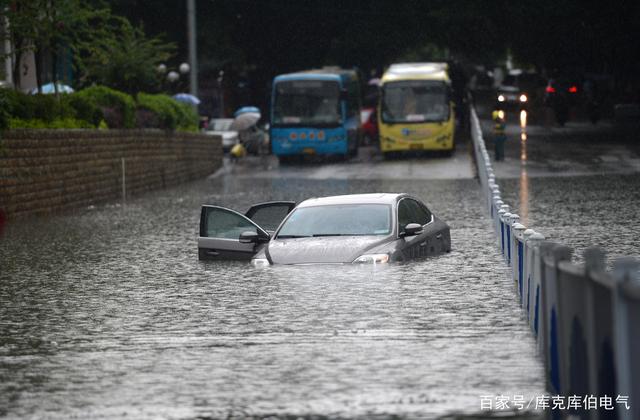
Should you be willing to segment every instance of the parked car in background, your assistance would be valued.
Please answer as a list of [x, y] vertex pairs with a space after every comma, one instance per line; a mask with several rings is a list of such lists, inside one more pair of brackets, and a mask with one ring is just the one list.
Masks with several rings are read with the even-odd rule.
[[238, 131], [232, 130], [230, 127], [234, 120], [231, 118], [215, 118], [210, 120], [205, 134], [210, 135], [220, 135], [222, 139], [223, 152], [228, 153], [233, 146], [239, 143], [239, 138]]
[[377, 114], [375, 106], [361, 109], [362, 138], [362, 144], [367, 145], [378, 144], [378, 133]]
[[370, 79], [365, 87], [363, 103], [361, 111], [362, 136], [361, 140], [364, 145], [369, 145], [373, 144], [378, 145], [379, 141], [378, 130], [377, 111], [377, 107], [379, 99], [380, 81], [379, 77]]
[[346, 264], [359, 263], [382, 264], [395, 261], [405, 261], [451, 251], [450, 227], [430, 211], [419, 199], [404, 193], [383, 194], [378, 193], [335, 196], [309, 199], [297, 205], [292, 202], [268, 202], [254, 205], [244, 214], [219, 206], [203, 205], [201, 211], [198, 251], [200, 259], [224, 260], [231, 259], [251, 259], [254, 266], [267, 266], [275, 264]]

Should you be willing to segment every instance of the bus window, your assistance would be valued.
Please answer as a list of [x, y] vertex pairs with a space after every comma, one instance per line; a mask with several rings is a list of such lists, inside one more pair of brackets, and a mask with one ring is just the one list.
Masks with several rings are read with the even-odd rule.
[[447, 85], [440, 81], [418, 80], [409, 80], [386, 83], [383, 88], [382, 95], [382, 120], [387, 123], [411, 123], [441, 122], [449, 120], [449, 98]]
[[273, 125], [285, 125], [289, 126], [304, 125], [337, 125], [341, 123], [340, 97], [340, 89], [337, 81], [310, 80], [297, 80], [293, 81], [282, 81], [277, 83], [275, 90]]

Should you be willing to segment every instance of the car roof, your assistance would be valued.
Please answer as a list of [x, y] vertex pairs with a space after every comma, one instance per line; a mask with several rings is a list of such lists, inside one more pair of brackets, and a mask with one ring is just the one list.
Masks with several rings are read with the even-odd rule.
[[327, 205], [346, 204], [395, 204], [401, 196], [407, 196], [403, 193], [372, 193], [368, 194], [362, 194], [342, 195], [325, 197], [313, 198], [304, 201], [298, 205], [298, 208], [303, 207], [307, 207]]

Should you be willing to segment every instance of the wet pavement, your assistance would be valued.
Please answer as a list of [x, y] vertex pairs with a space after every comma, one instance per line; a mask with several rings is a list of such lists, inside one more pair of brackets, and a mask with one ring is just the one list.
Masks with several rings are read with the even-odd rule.
[[[481, 122], [496, 177], [504, 200], [519, 214], [524, 225], [542, 233], [549, 239], [571, 246], [575, 251], [575, 260], [580, 261], [585, 247], [597, 245], [606, 249], [609, 259], [609, 267], [613, 259], [624, 256], [640, 257], [640, 243], [637, 239], [640, 232], [640, 212], [637, 207], [640, 202], [640, 124], [619, 125], [605, 119], [595, 125], [583, 120], [570, 121], [563, 127], [550, 123], [547, 117], [543, 125], [522, 125], [518, 113], [510, 112], [507, 117], [506, 159], [497, 163], [493, 158], [492, 122], [484, 117]], [[487, 109], [480, 109], [480, 115], [486, 117]]]
[[[272, 157], [247, 159], [224, 168], [214, 177], [119, 203], [94, 207], [71, 214], [8, 224], [0, 242], [0, 416], [11, 419], [72, 418], [141, 419], [278, 418], [434, 418], [479, 414], [482, 396], [523, 396], [527, 402], [544, 392], [543, 368], [495, 243], [465, 144], [450, 158], [431, 156], [383, 162], [373, 148], [363, 149], [355, 161], [281, 166]], [[384, 267], [322, 266], [255, 268], [246, 263], [204, 263], [197, 260], [196, 242], [200, 204], [217, 204], [243, 211], [255, 202], [284, 199], [300, 201], [311, 196], [385, 191], [414, 193], [451, 226], [452, 252], [435, 258]], [[508, 143], [507, 161], [494, 164], [504, 198], [516, 208], [529, 226], [579, 249], [600, 242], [614, 255], [638, 255], [638, 178], [633, 161], [638, 156], [634, 145], [620, 141], [620, 163], [595, 162], [595, 156], [607, 156], [607, 146], [589, 144], [580, 154], [572, 153], [581, 137], [567, 135], [560, 159], [568, 161], [567, 170], [557, 171], [545, 158], [556, 149], [544, 144], [558, 140], [558, 134], [543, 127], [529, 127], [526, 164], [516, 142]], [[579, 175], [571, 168], [583, 163], [588, 173]]]
[[[482, 396], [505, 394], [534, 398], [544, 392], [543, 369], [500, 256], [493, 245], [492, 228], [480, 205], [481, 199], [465, 148], [460, 148], [453, 159], [434, 157], [385, 162], [364, 150], [356, 162], [283, 167], [272, 160], [245, 160], [220, 172], [216, 177], [112, 205], [100, 206], [72, 214], [9, 224], [0, 242], [0, 415], [10, 419], [49, 418], [169, 419], [322, 416], [329, 418], [432, 418], [479, 413]], [[245, 263], [204, 263], [197, 260], [196, 240], [200, 203], [218, 204], [242, 210], [257, 201], [284, 199], [302, 200], [311, 196], [404, 190], [420, 197], [451, 227], [453, 252], [434, 258], [386, 267], [276, 267], [258, 270]], [[454, 175], [440, 180], [444, 171]]]

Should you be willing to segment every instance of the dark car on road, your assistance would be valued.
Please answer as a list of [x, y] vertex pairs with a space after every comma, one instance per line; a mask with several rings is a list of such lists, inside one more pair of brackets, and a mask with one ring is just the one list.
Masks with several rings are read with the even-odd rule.
[[579, 104], [582, 91], [581, 86], [575, 77], [560, 76], [549, 80], [545, 89], [544, 104], [553, 109], [558, 124], [562, 126], [568, 121], [571, 108]]
[[538, 102], [538, 96], [544, 85], [544, 81], [537, 73], [531, 72], [527, 72], [520, 70], [511, 70], [498, 86], [496, 90], [496, 109], [529, 109], [531, 102]]
[[199, 258], [216, 260], [237, 259], [251, 260], [254, 266], [264, 266], [278, 264], [325, 264], [382, 263], [409, 260], [451, 251], [450, 227], [430, 211], [425, 204], [415, 197], [401, 193], [347, 195], [308, 199], [296, 206], [294, 202], [271, 202], [258, 204], [252, 207], [244, 214], [220, 206], [204, 205], [201, 210], [200, 233], [198, 240]]

